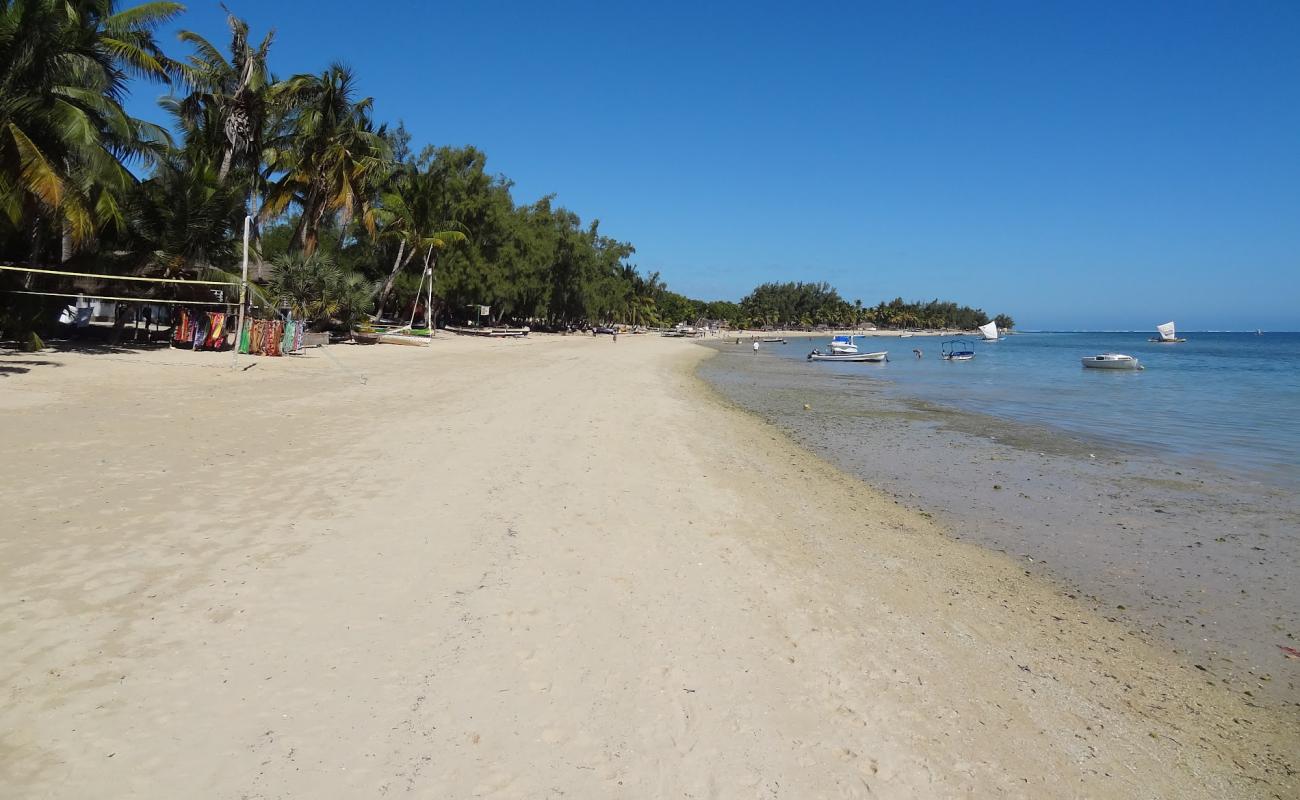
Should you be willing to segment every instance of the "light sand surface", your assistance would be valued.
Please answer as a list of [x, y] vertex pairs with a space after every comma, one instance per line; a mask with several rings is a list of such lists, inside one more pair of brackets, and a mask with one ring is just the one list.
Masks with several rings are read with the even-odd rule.
[[808, 454], [769, 427], [716, 399], [691, 373], [709, 351], [688, 341], [628, 336], [436, 341], [430, 348], [337, 346], [294, 359], [254, 359], [179, 352], [0, 355], [0, 796], [20, 798], [585, 797], [1297, 797], [1295, 721], [1249, 705], [1071, 601], [1009, 560], [947, 537], [929, 522]]

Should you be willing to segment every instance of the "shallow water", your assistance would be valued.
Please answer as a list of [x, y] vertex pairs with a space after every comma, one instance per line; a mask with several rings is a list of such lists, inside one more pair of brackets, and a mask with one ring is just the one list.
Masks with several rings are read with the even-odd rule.
[[[1140, 343], [1122, 349], [1151, 363], [1149, 370], [1136, 374], [1084, 371], [1078, 353], [1118, 350], [1117, 342], [1133, 344], [1134, 334], [1030, 334], [976, 346], [973, 362], [951, 363], [935, 359], [941, 340], [923, 337], [862, 342], [873, 349], [888, 349], [894, 360], [884, 365], [806, 362], [807, 351], [827, 340], [796, 340], [751, 351], [748, 343], [712, 342], [719, 355], [703, 363], [699, 373], [726, 397], [784, 429], [797, 441], [911, 508], [933, 515], [950, 533], [1022, 560], [1026, 570], [1053, 580], [1104, 616], [1122, 619], [1147, 638], [1178, 653], [1214, 679], [1269, 702], [1300, 706], [1300, 672], [1278, 646], [1300, 646], [1300, 483], [1288, 444], [1297, 434], [1282, 424], [1296, 404], [1281, 409], [1296, 383], [1265, 356], [1269, 346], [1243, 364], [1205, 378], [1199, 392], [1188, 389], [1215, 364], [1229, 360], [1235, 342], [1263, 337], [1223, 334], [1193, 350], [1148, 352]], [[1171, 397], [1192, 394], [1196, 398], [1163, 414]], [[914, 346], [925, 351], [920, 362], [909, 354]]]
[[[1182, 333], [1189, 341], [1178, 344], [1150, 343], [1144, 333], [1025, 333], [994, 342], [971, 341], [977, 357], [965, 363], [940, 360], [941, 338], [861, 337], [862, 350], [889, 350], [891, 362], [882, 365], [817, 363], [814, 367], [828, 373], [886, 383], [895, 394], [1018, 421], [1044, 425], [1125, 448], [1144, 448], [1183, 463], [1207, 462], [1280, 485], [1300, 486], [1300, 333]], [[1104, 352], [1121, 352], [1138, 357], [1146, 369], [1139, 372], [1083, 369], [1080, 358]], [[792, 339], [787, 345], [763, 344], [763, 351], [802, 361], [812, 346], [825, 346], [829, 339]], [[912, 348], [921, 348], [924, 358], [913, 357]]]

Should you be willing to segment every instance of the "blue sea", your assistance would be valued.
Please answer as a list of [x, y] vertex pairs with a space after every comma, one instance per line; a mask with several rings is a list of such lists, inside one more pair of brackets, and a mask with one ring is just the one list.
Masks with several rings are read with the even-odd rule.
[[[859, 337], [861, 350], [889, 350], [889, 364], [809, 363], [807, 368], [887, 384], [891, 394], [1052, 428], [1112, 445], [1142, 448], [1173, 459], [1212, 464], [1281, 486], [1300, 486], [1300, 333], [1179, 332], [1188, 341], [1177, 344], [1151, 343], [1147, 332], [1052, 332], [1020, 333], [995, 342], [970, 340], [977, 355], [969, 362], [950, 362], [939, 359], [942, 337]], [[1138, 357], [1146, 369], [1139, 372], [1084, 369], [1079, 359], [1104, 352], [1119, 352]], [[763, 345], [764, 351], [800, 361], [814, 345], [825, 349], [830, 337]], [[911, 352], [914, 347], [924, 351], [920, 360]]]

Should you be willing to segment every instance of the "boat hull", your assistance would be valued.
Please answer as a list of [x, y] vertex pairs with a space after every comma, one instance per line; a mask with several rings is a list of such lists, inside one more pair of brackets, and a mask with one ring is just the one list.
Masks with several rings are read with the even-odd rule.
[[1085, 357], [1081, 359], [1082, 367], [1093, 369], [1117, 370], [1126, 371], [1136, 371], [1144, 369], [1138, 360], [1133, 358], [1125, 359], [1100, 359], [1096, 357]]
[[827, 354], [815, 352], [808, 355], [808, 361], [825, 361], [854, 363], [859, 362], [879, 363], [887, 360], [887, 351], [869, 353], [833, 353]]
[[515, 338], [527, 336], [529, 329], [525, 328], [491, 328], [446, 326], [445, 330], [459, 335], [498, 338]]

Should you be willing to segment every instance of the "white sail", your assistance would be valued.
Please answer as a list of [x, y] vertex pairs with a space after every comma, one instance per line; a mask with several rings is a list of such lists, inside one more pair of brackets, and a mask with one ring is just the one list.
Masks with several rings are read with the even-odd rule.
[[998, 340], [998, 330], [996, 322], [990, 322], [986, 324], [978, 327], [985, 340]]
[[1165, 341], [1170, 341], [1176, 339], [1175, 324], [1173, 321], [1171, 321], [1157, 326], [1157, 330], [1159, 333], [1161, 339]]

